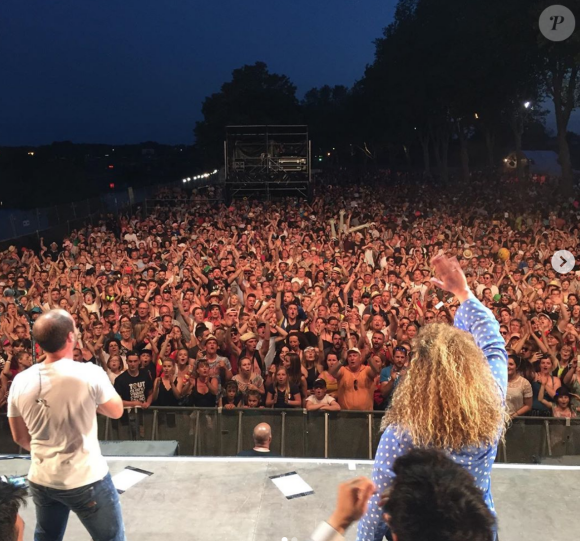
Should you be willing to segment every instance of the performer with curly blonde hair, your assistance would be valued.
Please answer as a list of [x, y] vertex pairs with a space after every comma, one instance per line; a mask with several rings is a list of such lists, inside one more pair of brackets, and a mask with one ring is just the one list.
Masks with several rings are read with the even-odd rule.
[[380, 495], [390, 488], [394, 475], [392, 468], [395, 460], [413, 448], [433, 448], [442, 450], [453, 460], [467, 469], [474, 477], [477, 485], [483, 492], [486, 503], [495, 515], [490, 486], [491, 468], [497, 453], [497, 447], [509, 418], [505, 405], [507, 382], [507, 354], [504, 341], [499, 331], [499, 325], [492, 313], [473, 296], [457, 260], [438, 255], [431, 262], [438, 278], [431, 278], [434, 284], [454, 294], [461, 304], [455, 316], [455, 328], [439, 322], [426, 325], [414, 339], [410, 366], [404, 380], [398, 386], [393, 397], [391, 408], [386, 411], [382, 425], [384, 430], [376, 455], [372, 478], [378, 490], [369, 503], [368, 511], [358, 524], [357, 541], [381, 541], [388, 531], [379, 507]]

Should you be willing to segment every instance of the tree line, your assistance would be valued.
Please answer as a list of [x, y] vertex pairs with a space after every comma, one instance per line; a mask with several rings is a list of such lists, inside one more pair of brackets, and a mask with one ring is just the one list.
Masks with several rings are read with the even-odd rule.
[[[469, 179], [471, 155], [475, 140], [485, 149], [484, 164], [494, 169], [498, 164], [498, 141], [507, 141], [520, 157], [525, 130], [542, 129], [545, 113], [541, 104], [550, 103], [555, 115], [559, 160], [562, 167], [562, 189], [569, 193], [573, 190], [573, 174], [567, 126], [580, 97], [580, 29], [563, 42], [551, 42], [540, 33], [538, 19], [543, 10], [554, 2], [543, 0], [444, 0], [399, 0], [393, 20], [375, 42], [375, 60], [364, 69], [363, 77], [350, 88], [343, 86], [313, 88], [298, 101], [295, 87], [288, 76], [272, 73], [262, 61], [234, 70], [230, 81], [223, 84], [220, 91], [206, 98], [202, 106], [203, 119], [194, 128], [197, 152], [212, 165], [222, 163], [225, 125], [308, 123], [315, 150], [336, 148], [345, 153], [384, 163], [394, 149], [400, 149], [410, 159], [410, 148], [420, 148], [425, 173], [437, 175], [444, 183], [449, 178], [450, 144], [456, 149], [462, 178]], [[567, 0], [559, 3], [571, 8], [580, 24], [580, 3]], [[518, 175], [524, 175], [518, 158]]]

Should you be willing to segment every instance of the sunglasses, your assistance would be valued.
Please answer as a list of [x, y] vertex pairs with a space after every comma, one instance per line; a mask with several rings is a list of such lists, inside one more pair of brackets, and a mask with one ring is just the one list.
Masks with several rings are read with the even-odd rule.
[[509, 332], [503, 331], [504, 332], [500, 331], [500, 334], [503, 335], [507, 335], [508, 333]]
[[427, 320], [431, 320], [434, 319], [434, 316], [425, 316], [426, 321]]
[[358, 391], [358, 381], [356, 378], [354, 381], [354, 390], [357, 391]]

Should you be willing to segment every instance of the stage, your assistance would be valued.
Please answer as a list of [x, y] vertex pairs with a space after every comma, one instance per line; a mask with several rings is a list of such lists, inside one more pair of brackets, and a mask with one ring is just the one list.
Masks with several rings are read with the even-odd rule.
[[[319, 522], [330, 516], [336, 498], [336, 487], [342, 481], [361, 475], [370, 476], [372, 461], [290, 459], [247, 459], [178, 457], [170, 458], [123, 458], [108, 458], [112, 475], [130, 466], [154, 473], [120, 495], [128, 541], [219, 540], [256, 541], [306, 540]], [[504, 541], [524, 539], [528, 541], [550, 541], [558, 539], [575, 539], [577, 535], [578, 502], [575, 489], [580, 485], [580, 466], [543, 466], [499, 464], [494, 466], [492, 477], [494, 497], [499, 516], [500, 540]], [[314, 489], [314, 494], [287, 500], [269, 477], [296, 471]], [[0, 475], [26, 474], [30, 462], [20, 459], [0, 461]], [[89, 541], [89, 536], [72, 514], [64, 541]], [[32, 541], [35, 521], [32, 501], [22, 512], [26, 527], [24, 541]], [[347, 532], [346, 539], [354, 541], [356, 530], [355, 525]]]

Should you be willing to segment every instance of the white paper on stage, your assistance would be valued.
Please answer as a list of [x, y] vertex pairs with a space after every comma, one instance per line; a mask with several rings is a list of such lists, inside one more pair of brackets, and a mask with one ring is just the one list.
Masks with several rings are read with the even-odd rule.
[[113, 483], [120, 495], [136, 484], [146, 478], [153, 474], [150, 472], [136, 468], [131, 467], [127, 467], [112, 477]]
[[314, 494], [312, 487], [310, 487], [302, 477], [295, 472], [290, 472], [285, 474], [270, 477], [273, 482], [287, 499], [291, 499], [312, 494]]

